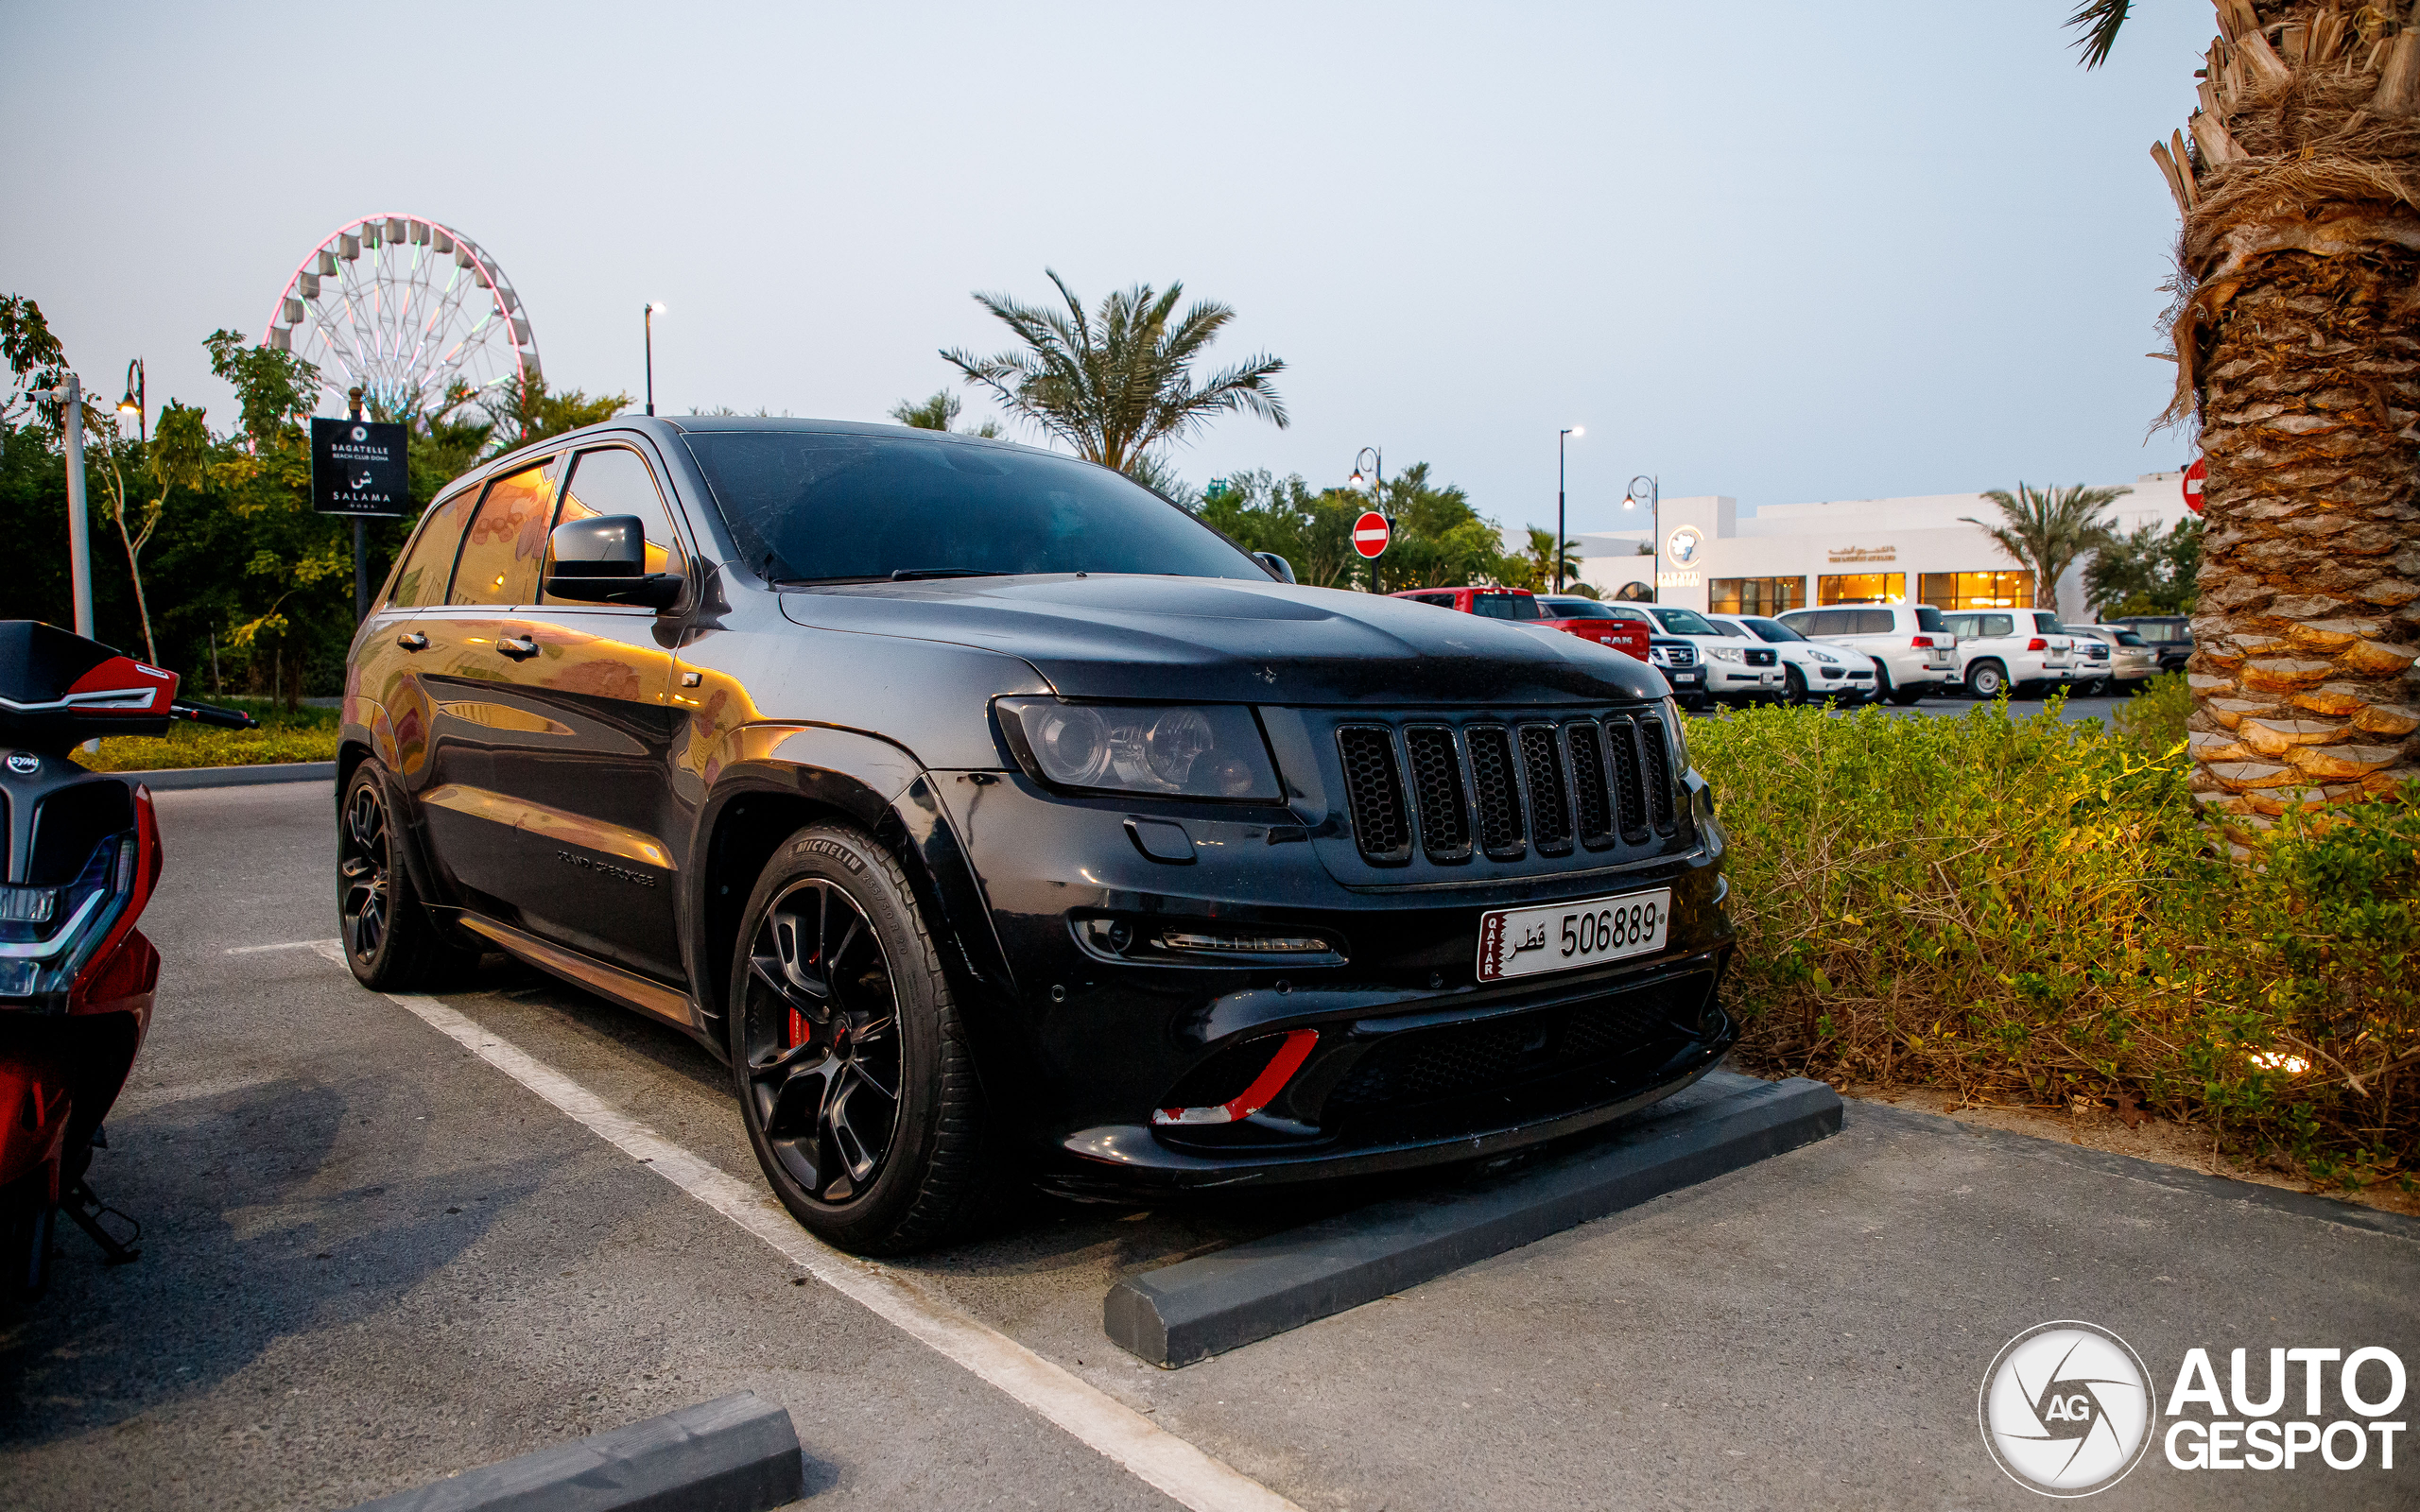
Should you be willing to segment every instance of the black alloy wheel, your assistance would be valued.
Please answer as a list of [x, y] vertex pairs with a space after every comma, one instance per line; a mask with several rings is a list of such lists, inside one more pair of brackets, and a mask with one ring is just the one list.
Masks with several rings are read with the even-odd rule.
[[1805, 703], [1808, 696], [1808, 688], [1805, 677], [1795, 664], [1785, 666], [1785, 691], [1783, 702], [1789, 706], [1797, 706]]
[[895, 1253], [942, 1242], [972, 1225], [1004, 1192], [973, 1062], [949, 984], [908, 879], [891, 857], [867, 836], [842, 825], [804, 828], [784, 844], [753, 888], [736, 941], [729, 998], [732, 1068], [750, 1141], [773, 1191], [803, 1226], [832, 1244], [860, 1253]]
[[340, 936], [351, 969], [362, 984], [382, 992], [441, 985], [466, 972], [476, 962], [476, 953], [449, 943], [422, 905], [400, 854], [400, 840], [390, 809], [386, 767], [373, 759], [362, 761], [348, 782], [338, 814], [337, 885]]
[[903, 1067], [896, 999], [886, 956], [862, 907], [830, 882], [810, 877], [790, 885], [759, 918], [750, 948], [747, 1064], [752, 1108], [766, 1142], [802, 1191], [822, 1204], [842, 1204], [869, 1185], [890, 1153], [898, 1124]]

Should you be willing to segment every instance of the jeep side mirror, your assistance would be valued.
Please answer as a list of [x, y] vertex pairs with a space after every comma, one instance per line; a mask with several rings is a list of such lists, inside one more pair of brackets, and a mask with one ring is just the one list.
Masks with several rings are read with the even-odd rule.
[[1258, 552], [1253, 554], [1256, 559], [1279, 580], [1290, 584], [1297, 582], [1296, 576], [1288, 561], [1281, 556], [1272, 552]]
[[647, 574], [644, 524], [635, 516], [597, 516], [557, 524], [550, 536], [543, 592], [551, 599], [619, 604], [663, 609], [678, 601], [685, 582], [678, 574]]

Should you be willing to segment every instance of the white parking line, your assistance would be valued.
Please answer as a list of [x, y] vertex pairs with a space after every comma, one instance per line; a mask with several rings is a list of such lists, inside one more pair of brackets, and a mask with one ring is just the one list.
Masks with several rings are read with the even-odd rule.
[[[299, 941], [229, 948], [221, 953], [228, 955], [241, 955], [269, 952], [308, 949], [325, 954], [337, 942], [314, 939]], [[338, 965], [344, 964], [341, 954], [334, 957]]]
[[[1045, 1358], [970, 1316], [914, 1279], [837, 1251], [809, 1236], [763, 1187], [740, 1181], [609, 1105], [580, 1085], [431, 997], [389, 994], [389, 999], [490, 1063], [564, 1113], [768, 1245], [792, 1263], [1031, 1409], [1193, 1512], [1298, 1512], [1302, 1509]], [[343, 964], [342, 945], [329, 939], [312, 944], [332, 962]]]

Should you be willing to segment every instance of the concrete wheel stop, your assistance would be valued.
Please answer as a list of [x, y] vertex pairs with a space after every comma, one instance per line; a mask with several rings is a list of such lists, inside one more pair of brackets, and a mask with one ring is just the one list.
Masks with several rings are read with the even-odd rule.
[[1720, 1070], [1585, 1145], [1491, 1182], [1393, 1199], [1124, 1279], [1104, 1298], [1104, 1328], [1112, 1342], [1153, 1365], [1175, 1368], [1323, 1318], [1588, 1221], [1828, 1137], [1842, 1127], [1843, 1103], [1826, 1084], [1799, 1077], [1773, 1083]]
[[353, 1512], [767, 1512], [804, 1497], [804, 1469], [799, 1443], [787, 1411], [749, 1392], [740, 1392], [567, 1444], [456, 1475], [430, 1485], [359, 1504]]

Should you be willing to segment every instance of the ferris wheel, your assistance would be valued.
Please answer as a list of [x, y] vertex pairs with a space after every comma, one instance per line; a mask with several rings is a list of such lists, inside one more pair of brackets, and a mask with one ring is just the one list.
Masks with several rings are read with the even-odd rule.
[[397, 214], [372, 215], [348, 223], [323, 240], [298, 266], [280, 297], [263, 336], [264, 345], [299, 354], [318, 367], [324, 387], [339, 398], [355, 386], [377, 409], [395, 417], [434, 409], [458, 378], [486, 398], [509, 380], [537, 381], [541, 364], [527, 311], [494, 259], [465, 235], [429, 218]]

